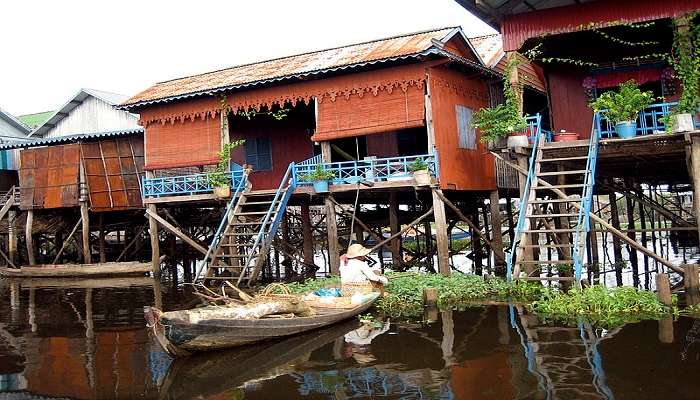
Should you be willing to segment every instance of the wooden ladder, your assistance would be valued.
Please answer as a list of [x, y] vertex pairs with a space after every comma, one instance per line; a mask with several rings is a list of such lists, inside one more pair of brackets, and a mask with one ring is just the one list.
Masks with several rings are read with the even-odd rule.
[[249, 285], [256, 280], [267, 258], [271, 244], [287, 205], [289, 199], [295, 188], [287, 173], [278, 190], [266, 191], [246, 191], [241, 194], [239, 199], [229, 216], [220, 241], [217, 246], [212, 252], [212, 257], [205, 276], [205, 281], [228, 281], [236, 286]]
[[[571, 273], [574, 266], [574, 234], [581, 224], [579, 211], [572, 203], [582, 204], [586, 186], [592, 184], [586, 179], [589, 172], [587, 160], [590, 156], [576, 156], [564, 157], [552, 156], [542, 136], [540, 136], [530, 171], [531, 176], [547, 181], [553, 186], [548, 187], [540, 184], [538, 179], [531, 179], [525, 207], [519, 211], [524, 214], [517, 248], [517, 254], [513, 267], [513, 275], [514, 279], [561, 281], [572, 281], [576, 279]], [[550, 195], [552, 187], [572, 194], [565, 199]], [[550, 276], [544, 276], [542, 269], [545, 267], [556, 269], [557, 273]], [[521, 271], [528, 271], [527, 276], [521, 277]]]

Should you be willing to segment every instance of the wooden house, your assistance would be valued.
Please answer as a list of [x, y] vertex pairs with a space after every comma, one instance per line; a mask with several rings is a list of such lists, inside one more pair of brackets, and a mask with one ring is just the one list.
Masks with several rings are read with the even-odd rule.
[[[238, 269], [234, 275], [255, 277], [269, 245], [288, 205], [325, 204], [331, 271], [336, 273], [339, 253], [335, 202], [350, 204], [355, 193], [361, 203], [389, 204], [392, 232], [398, 232], [397, 208], [399, 203], [415, 209], [414, 185], [409, 165], [419, 159], [428, 164], [435, 190], [443, 190], [451, 198], [467, 201], [487, 195], [496, 189], [493, 159], [470, 124], [474, 111], [498, 101], [504, 60], [497, 36], [468, 39], [460, 28], [444, 28], [259, 62], [158, 83], [125, 101], [120, 108], [139, 114], [145, 130], [145, 166], [147, 177], [143, 180], [144, 202], [148, 205], [151, 218], [157, 215], [156, 204], [173, 207], [216, 200], [208, 176], [223, 145], [243, 138], [246, 143], [231, 154], [231, 186], [235, 199], [244, 165], [253, 169], [246, 177], [251, 185], [240, 201], [231, 201], [232, 213], [251, 219], [252, 215], [261, 215], [261, 228], [249, 237], [252, 248], [239, 243], [245, 254], [222, 255], [217, 236], [207, 256], [246, 260], [224, 268]], [[445, 212], [442, 201], [428, 192], [427, 203], [434, 203], [441, 271], [449, 273]], [[329, 195], [312, 196], [311, 184], [303, 178], [317, 166], [334, 173]], [[529, 76], [526, 86], [528, 96], [543, 98], [544, 85], [538, 70], [523, 62], [523, 73]], [[242, 226], [230, 226], [238, 218], [234, 218], [216, 234], [243, 236]], [[263, 203], [262, 207], [239, 210], [246, 203]], [[265, 196], [269, 197], [252, 202], [252, 196]], [[307, 262], [314, 256], [306, 253]]]
[[[597, 254], [601, 231], [612, 232], [615, 251], [614, 269], [618, 285], [623, 283], [621, 266], [629, 261], [632, 267], [635, 285], [639, 280], [638, 268], [643, 257], [646, 265], [653, 263], [663, 271], [682, 274], [684, 269], [647, 247], [647, 233], [663, 229], [641, 218], [642, 229], [621, 230], [616, 201], [625, 199], [629, 227], [636, 227], [635, 215], [640, 215], [645, 208], [661, 215], [672, 227], [673, 233], [695, 233], [700, 205], [696, 198], [694, 211], [683, 210], [667, 200], [693, 186], [696, 194], [700, 183], [700, 149], [696, 131], [667, 134], [663, 119], [675, 109], [682, 88], [668, 56], [674, 52], [674, 41], [697, 26], [700, 0], [671, 0], [663, 2], [648, 0], [617, 0], [507, 1], [499, 0], [457, 1], [467, 9], [501, 32], [506, 58], [527, 56], [543, 73], [548, 107], [547, 123], [555, 134], [562, 131], [577, 133], [580, 140], [550, 143], [551, 137], [544, 134], [529, 147], [517, 149], [511, 153], [519, 160], [522, 175], [520, 219], [510, 254], [510, 273], [516, 278], [526, 269], [526, 279], [574, 279], [563, 270], [573, 265], [576, 280], [587, 274], [589, 279], [597, 279], [603, 258]], [[631, 79], [635, 80], [642, 90], [651, 91], [657, 100], [638, 114], [634, 138], [621, 138], [603, 113], [594, 113], [588, 104], [603, 93]], [[594, 198], [601, 195], [609, 196], [611, 223], [600, 218], [594, 207]], [[622, 257], [622, 242], [631, 248], [628, 259]], [[690, 51], [697, 51], [697, 40], [690, 40]], [[657, 190], [674, 193], [657, 199]], [[697, 130], [699, 120], [696, 112], [694, 123]], [[517, 73], [510, 80], [519, 81]], [[640, 231], [642, 243], [637, 243]]]

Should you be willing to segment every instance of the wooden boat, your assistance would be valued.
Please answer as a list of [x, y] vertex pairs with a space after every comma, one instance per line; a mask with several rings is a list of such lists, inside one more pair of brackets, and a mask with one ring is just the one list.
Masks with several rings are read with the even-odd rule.
[[27, 278], [52, 277], [81, 277], [139, 275], [143, 275], [152, 271], [152, 266], [150, 262], [146, 263], [140, 262], [110, 262], [106, 263], [86, 264], [59, 264], [41, 265], [23, 266], [20, 268], [0, 268], [0, 276], [5, 277], [23, 277]]
[[187, 310], [168, 312], [164, 313], [154, 307], [145, 307], [144, 311], [148, 326], [152, 329], [156, 339], [168, 354], [174, 357], [188, 356], [192, 353], [236, 347], [293, 335], [327, 326], [356, 316], [370, 308], [379, 297], [380, 293], [375, 293], [364, 302], [352, 308], [313, 307], [317, 315], [306, 317], [245, 319], [205, 319], [191, 324], [188, 319]]
[[199, 353], [189, 357], [177, 359], [171, 364], [159, 390], [161, 400], [179, 400], [199, 398], [213, 398], [240, 387], [253, 380], [270, 379], [293, 370], [292, 364], [306, 355], [332, 342], [358, 327], [359, 323], [355, 320], [349, 320], [331, 326], [274, 341], [247, 346], [243, 348], [232, 349], [216, 352]]

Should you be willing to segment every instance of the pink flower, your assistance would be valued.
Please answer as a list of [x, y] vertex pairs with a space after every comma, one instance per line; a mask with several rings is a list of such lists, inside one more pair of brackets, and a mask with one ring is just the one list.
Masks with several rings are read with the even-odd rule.
[[590, 90], [595, 89], [597, 86], [597, 81], [594, 77], [588, 76], [583, 81], [582, 85], [585, 89]]

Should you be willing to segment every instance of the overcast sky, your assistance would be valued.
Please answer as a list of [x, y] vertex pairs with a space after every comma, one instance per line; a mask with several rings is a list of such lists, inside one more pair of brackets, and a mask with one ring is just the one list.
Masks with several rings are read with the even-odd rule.
[[0, 107], [16, 115], [57, 109], [81, 88], [90, 88], [132, 95], [156, 82], [245, 63], [433, 28], [461, 25], [470, 36], [494, 32], [452, 0], [308, 0], [228, 1], [202, 0], [180, 1], [171, 0], [61, 1], [14, 0], [3, 2], [0, 35], [3, 40], [0, 68]]

